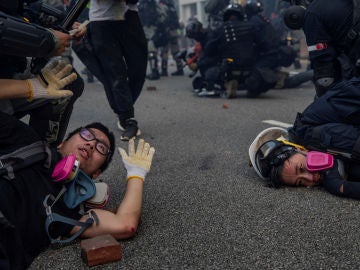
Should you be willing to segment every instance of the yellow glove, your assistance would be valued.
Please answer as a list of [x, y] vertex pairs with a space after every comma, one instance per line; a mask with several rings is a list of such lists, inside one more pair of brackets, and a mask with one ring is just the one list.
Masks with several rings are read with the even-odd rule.
[[145, 176], [150, 170], [151, 165], [153, 156], [155, 152], [155, 147], [150, 147], [149, 143], [147, 143], [142, 139], [139, 140], [137, 149], [135, 151], [134, 139], [130, 139], [128, 145], [128, 155], [124, 149], [119, 147], [118, 149], [122, 158], [122, 160], [127, 171], [127, 180], [134, 178], [139, 178], [145, 181]]
[[52, 62], [46, 66], [41, 70], [42, 77], [39, 75], [34, 78], [26, 80], [28, 84], [29, 90], [29, 96], [28, 100], [30, 101], [33, 99], [43, 98], [48, 99], [54, 99], [71, 96], [73, 95], [72, 91], [68, 90], [62, 90], [62, 88], [74, 81], [77, 77], [76, 73], [71, 73], [72, 69], [72, 66], [64, 61], [59, 61], [57, 60]]

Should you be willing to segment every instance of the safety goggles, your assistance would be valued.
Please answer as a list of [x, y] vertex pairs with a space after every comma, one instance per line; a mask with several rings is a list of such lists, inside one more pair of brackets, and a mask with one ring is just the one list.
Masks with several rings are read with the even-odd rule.
[[95, 149], [102, 155], [107, 156], [110, 152], [109, 146], [104, 142], [97, 139], [94, 133], [89, 129], [82, 127], [79, 132], [80, 137], [86, 141], [91, 141], [95, 140], [96, 141], [95, 145]]
[[287, 145], [279, 141], [275, 140], [270, 140], [263, 144], [258, 150], [256, 154], [255, 161], [258, 168], [261, 174], [265, 177], [269, 177], [270, 172], [273, 167], [277, 167], [283, 164], [296, 150], [293, 146]]

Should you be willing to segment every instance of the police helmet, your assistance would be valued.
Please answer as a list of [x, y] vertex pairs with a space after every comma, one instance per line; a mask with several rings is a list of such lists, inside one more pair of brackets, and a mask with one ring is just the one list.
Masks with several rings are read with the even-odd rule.
[[314, 0], [282, 0], [289, 3], [292, 5], [298, 5], [306, 7]]
[[187, 25], [185, 29], [186, 34], [186, 38], [187, 37], [191, 39], [198, 39], [201, 34], [203, 27], [202, 23], [196, 19], [192, 19]]
[[263, 12], [264, 8], [262, 2], [261, 2], [257, 0], [247, 0], [245, 8], [246, 14], [250, 16]]
[[304, 21], [305, 12], [306, 10], [304, 6], [293, 5], [286, 9], [284, 13], [284, 21], [287, 27], [291, 29], [296, 30], [300, 29], [303, 27]]
[[252, 166], [256, 172], [262, 179], [269, 180], [270, 184], [274, 187], [281, 187], [280, 171], [281, 165], [290, 157], [297, 152], [297, 148], [292, 145], [285, 144], [283, 141], [277, 140], [281, 138], [285, 140], [288, 138], [288, 134], [287, 130], [282, 128], [276, 127], [272, 127], [262, 131], [255, 139], [252, 143], [249, 148], [249, 153], [250, 161]]
[[223, 17], [223, 21], [227, 21], [231, 18], [229, 17], [235, 16], [240, 20], [242, 20], [244, 17], [244, 10], [242, 6], [238, 4], [231, 4], [224, 10]]

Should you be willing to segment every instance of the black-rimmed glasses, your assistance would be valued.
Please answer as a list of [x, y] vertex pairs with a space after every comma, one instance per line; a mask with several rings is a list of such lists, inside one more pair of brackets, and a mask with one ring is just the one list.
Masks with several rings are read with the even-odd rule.
[[82, 127], [79, 132], [80, 137], [86, 141], [90, 141], [94, 140], [96, 141], [95, 145], [95, 149], [101, 154], [105, 156], [107, 156], [110, 152], [109, 146], [104, 142], [96, 138], [95, 134], [89, 129]]

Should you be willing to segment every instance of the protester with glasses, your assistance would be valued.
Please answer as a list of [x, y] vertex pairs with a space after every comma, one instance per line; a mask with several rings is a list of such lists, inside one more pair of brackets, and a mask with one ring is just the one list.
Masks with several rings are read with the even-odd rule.
[[[298, 113], [293, 126], [288, 131], [281, 128], [270, 128], [261, 132], [252, 143], [249, 149], [249, 154], [252, 166], [260, 177], [268, 180], [272, 186], [279, 187], [283, 185], [300, 186], [309, 186], [320, 185], [333, 194], [351, 198], [360, 199], [360, 90], [360, 78], [354, 78], [350, 80], [339, 82], [332, 87], [323, 95], [312, 102], [302, 113]], [[327, 152], [331, 155], [322, 155]]]
[[[64, 184], [55, 181], [54, 175], [55, 169], [68, 157], [75, 156], [80, 171], [91, 181], [99, 176], [108, 166], [112, 159], [115, 148], [115, 139], [113, 133], [100, 123], [96, 122], [79, 128], [68, 134], [67, 138], [55, 148], [49, 148], [47, 158], [14, 172], [15, 178], [9, 179], [7, 175], [0, 175], [0, 269], [25, 269], [31, 264], [32, 260], [54, 240], [62, 239], [66, 241], [80, 233], [82, 237], [91, 237], [104, 234], [110, 234], [117, 239], [125, 239], [135, 235], [140, 219], [142, 204], [142, 196], [145, 177], [149, 171], [155, 149], [141, 139], [136, 147], [133, 139], [129, 141], [129, 153], [119, 147], [120, 154], [127, 172], [127, 183], [124, 197], [115, 213], [101, 208], [91, 209], [84, 213], [82, 204], [73, 208], [68, 207], [66, 201], [67, 189], [69, 191], [74, 180], [66, 180]], [[0, 156], [38, 141], [39, 137], [31, 127], [10, 115], [0, 112]], [[80, 225], [75, 226], [65, 222], [54, 222], [51, 226], [47, 223], [49, 214], [46, 202], [49, 195], [55, 203], [51, 207], [51, 212], [83, 224], [92, 221], [84, 231]], [[65, 186], [65, 195], [56, 201], [56, 197], [61, 193]], [[46, 162], [51, 159], [50, 165]]]

